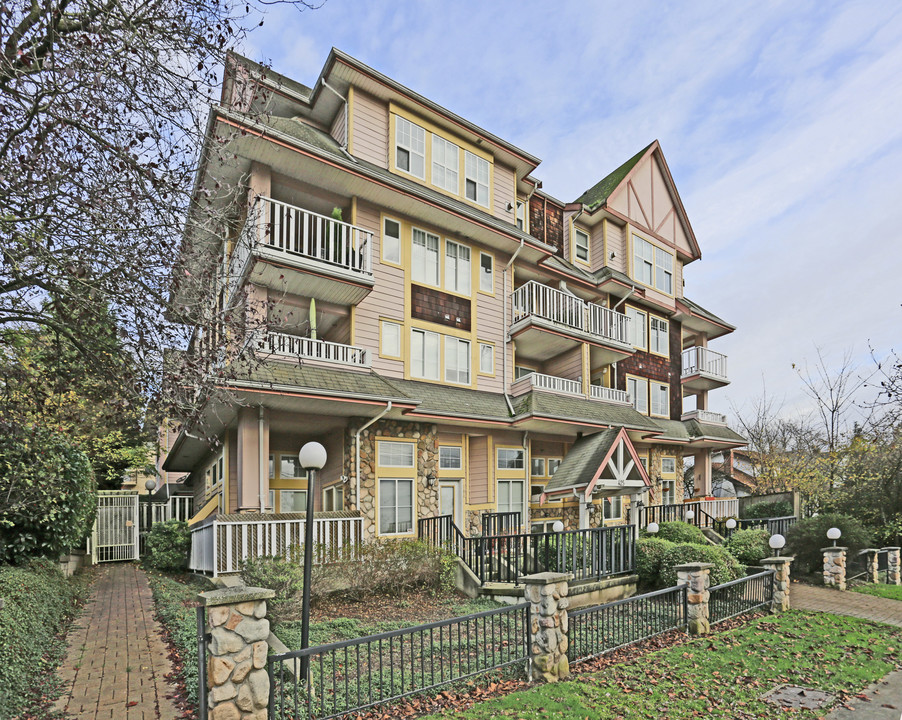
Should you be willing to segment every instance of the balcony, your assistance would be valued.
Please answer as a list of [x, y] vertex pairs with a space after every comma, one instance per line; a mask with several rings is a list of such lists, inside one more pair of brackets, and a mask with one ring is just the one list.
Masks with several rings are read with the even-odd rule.
[[[574, 380], [533, 372], [518, 379], [511, 385], [511, 395], [516, 397], [534, 390], [586, 399], [582, 386], [582, 381]], [[591, 385], [588, 399], [614, 404], [629, 405], [632, 403], [627, 392], [620, 390]]]
[[710, 390], [725, 386], [730, 382], [727, 375], [727, 356], [704, 347], [692, 347], [682, 351], [682, 363], [681, 380], [684, 389], [692, 393]]
[[712, 424], [727, 425], [728, 421], [726, 415], [719, 413], [706, 410], [696, 410], [682, 413], [681, 420], [685, 421], [694, 419], [700, 422]]
[[356, 304], [369, 294], [373, 286], [372, 257], [373, 233], [363, 228], [265, 197], [259, 197], [252, 208], [227, 266], [227, 296], [231, 296], [246, 280], [280, 292], [300, 295], [342, 305]]
[[370, 365], [370, 358], [367, 350], [360, 347], [327, 341], [271, 332], [259, 344], [260, 352], [272, 355], [277, 359], [283, 359], [312, 361], [316, 363], [341, 365], [357, 369], [368, 369]]
[[511, 294], [511, 337], [516, 338], [518, 355], [539, 361], [544, 361], [581, 343], [590, 343], [593, 347], [593, 364], [606, 364], [620, 360], [632, 354], [633, 349], [629, 341], [629, 317], [623, 314], [536, 282], [530, 280]]

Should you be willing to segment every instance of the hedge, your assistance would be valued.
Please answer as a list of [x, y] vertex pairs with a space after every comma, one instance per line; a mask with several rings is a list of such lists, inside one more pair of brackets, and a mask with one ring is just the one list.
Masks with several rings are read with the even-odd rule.
[[664, 553], [661, 563], [661, 582], [663, 587], [671, 587], [677, 585], [677, 574], [673, 567], [677, 565], [696, 562], [713, 564], [710, 573], [712, 586], [738, 579], [744, 575], [744, 569], [737, 559], [721, 546], [680, 543], [673, 546]]
[[694, 525], [685, 522], [677, 521], [660, 523], [656, 537], [675, 543], [684, 543], [707, 544], [708, 542], [702, 530]]
[[764, 558], [771, 556], [773, 552], [770, 548], [769, 543], [770, 533], [765, 529], [745, 529], [736, 531], [724, 542], [724, 547], [744, 565], [759, 565]]
[[643, 588], [657, 588], [662, 587], [661, 580], [662, 562], [667, 552], [676, 545], [671, 541], [649, 536], [638, 539], [636, 547], [636, 565], [639, 586]]
[[848, 548], [847, 559], [854, 558], [860, 550], [869, 546], [872, 541], [871, 532], [857, 519], [846, 515], [830, 513], [801, 520], [789, 529], [786, 540], [787, 554], [795, 555], [794, 570], [802, 574], [816, 572], [823, 567], [822, 548], [831, 544], [826, 535], [827, 530], [833, 527], [839, 528], [842, 534], [837, 544]]

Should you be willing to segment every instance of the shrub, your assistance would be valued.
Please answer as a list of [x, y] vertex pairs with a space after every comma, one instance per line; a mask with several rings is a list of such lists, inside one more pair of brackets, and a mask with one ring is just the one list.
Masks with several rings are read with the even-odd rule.
[[[262, 587], [275, 591], [275, 596], [269, 601], [270, 613], [276, 621], [292, 619], [295, 615], [299, 616], [301, 608], [301, 595], [303, 588], [303, 552], [301, 546], [293, 546], [285, 556], [268, 556], [248, 560], [242, 563], [240, 576], [245, 585], [253, 587]], [[317, 566], [314, 566], [311, 589], [322, 587], [317, 581]]]
[[64, 437], [40, 426], [26, 426], [0, 420], [0, 562], [19, 564], [36, 555], [55, 559], [85, 538], [96, 512], [96, 486], [88, 458]]
[[147, 567], [163, 571], [181, 571], [187, 569], [191, 543], [191, 535], [186, 522], [177, 519], [153, 524], [145, 537], [145, 555], [142, 561]]
[[770, 533], [765, 529], [745, 529], [736, 531], [724, 542], [724, 547], [741, 563], [745, 565], [759, 565], [762, 559], [769, 557], [772, 553], [769, 544]]
[[660, 580], [662, 587], [670, 587], [677, 584], [677, 574], [672, 568], [677, 565], [694, 562], [711, 563], [715, 566], [711, 570], [711, 586], [743, 577], [744, 570], [735, 557], [721, 546], [681, 543], [676, 544], [665, 552], [661, 562]]
[[636, 550], [636, 557], [638, 580], [639, 586], [645, 588], [654, 588], [661, 587], [661, 577], [662, 562], [667, 551], [676, 545], [668, 540], [650, 536], [641, 538], [637, 541]]
[[456, 557], [445, 550], [419, 540], [376, 540], [363, 545], [360, 550], [361, 564], [347, 563], [342, 567], [351, 573], [344, 584], [346, 589], [341, 592], [350, 597], [359, 598], [367, 595], [428, 588], [435, 593], [450, 590], [453, 586]]
[[794, 514], [792, 503], [786, 500], [779, 500], [755, 504], [743, 511], [743, 519], [754, 519], [790, 516]]
[[67, 580], [51, 561], [37, 560], [20, 567], [0, 567], [0, 595], [4, 600], [4, 606], [0, 611], [0, 717], [7, 718], [14, 717], [25, 708], [42, 671], [47, 669], [41, 657], [58, 645], [60, 657], [64, 646], [55, 642], [55, 636], [63, 630], [86, 586], [82, 577]]
[[826, 535], [828, 529], [835, 526], [843, 532], [837, 544], [848, 548], [847, 557], [852, 558], [862, 549], [869, 546], [872, 540], [870, 532], [861, 522], [850, 516], [839, 514], [824, 514], [801, 520], [787, 532], [787, 553], [796, 556], [795, 566], [803, 573], [813, 573], [823, 568], [823, 556], [821, 549], [831, 544]]
[[656, 535], [659, 538], [675, 543], [684, 543], [705, 544], [708, 542], [702, 531], [697, 527], [691, 524], [679, 521], [661, 523], [659, 531]]

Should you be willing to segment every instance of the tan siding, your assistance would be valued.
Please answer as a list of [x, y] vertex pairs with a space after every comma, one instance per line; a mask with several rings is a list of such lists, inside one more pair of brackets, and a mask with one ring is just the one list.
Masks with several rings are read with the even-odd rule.
[[355, 331], [354, 344], [370, 350], [373, 370], [391, 377], [403, 378], [403, 362], [379, 357], [379, 318], [383, 317], [403, 322], [405, 313], [404, 278], [404, 271], [399, 268], [383, 264], [381, 258], [380, 211], [374, 206], [359, 202], [357, 212], [356, 224], [374, 232], [373, 261], [375, 285], [373, 290], [355, 309]]
[[516, 196], [515, 187], [515, 176], [514, 171], [505, 166], [494, 163], [494, 194], [493, 203], [495, 216], [503, 220], [513, 223], [515, 222], [515, 214], [513, 210], [508, 211], [507, 207], [508, 203], [515, 205]]
[[590, 260], [592, 272], [596, 272], [602, 269], [606, 263], [606, 259], [604, 243], [604, 222], [600, 222], [591, 230], [590, 237]]
[[342, 105], [336, 115], [330, 127], [330, 134], [340, 145], [345, 146], [347, 141], [347, 131], [344, 105]]
[[652, 161], [652, 176], [651, 180], [654, 204], [654, 221], [655, 229], [661, 226], [659, 233], [664, 237], [672, 241], [672, 234], [673, 224], [668, 218], [674, 207], [669, 191], [665, 183], [657, 160]]
[[321, 440], [327, 452], [327, 463], [321, 471], [317, 473], [314, 498], [315, 510], [322, 510], [322, 491], [324, 487], [339, 482], [343, 471], [344, 457], [344, 432], [333, 432]]
[[489, 499], [489, 473], [487, 451], [487, 437], [471, 437], [469, 443], [468, 467], [469, 471], [468, 492], [468, 503], [473, 504], [487, 503]]
[[237, 512], [238, 504], [238, 462], [237, 439], [237, 430], [230, 430], [228, 434], [228, 458], [227, 462], [228, 468], [228, 495], [226, 508], [227, 513]]
[[543, 370], [546, 374], [564, 378], [576, 380], [582, 375], [582, 345], [575, 348], [550, 359], [544, 363]]
[[683, 263], [676, 259], [675, 264], [674, 281], [675, 285], [674, 289], [676, 298], [683, 298]]
[[355, 90], [352, 111], [352, 147], [354, 155], [387, 169], [390, 143], [389, 134], [389, 117], [388, 106], [375, 98], [359, 90]]
[[[607, 230], [607, 243], [608, 265], [614, 269], [624, 273], [628, 273], [628, 267], [627, 252], [625, 240], [625, 229], [610, 222], [605, 223]], [[612, 260], [610, 256], [611, 252], [615, 252], [615, 256]]]
[[[503, 319], [503, 303], [501, 274], [499, 268], [499, 258], [495, 256], [495, 277], [496, 295], [488, 296], [480, 293], [476, 293], [476, 319], [477, 341], [485, 341], [494, 344], [495, 350], [495, 376], [477, 376], [477, 389], [483, 391], [502, 392], [503, 332], [504, 328]], [[478, 347], [477, 349], [475, 368], [478, 372]], [[474, 255], [478, 264], [478, 250]]]

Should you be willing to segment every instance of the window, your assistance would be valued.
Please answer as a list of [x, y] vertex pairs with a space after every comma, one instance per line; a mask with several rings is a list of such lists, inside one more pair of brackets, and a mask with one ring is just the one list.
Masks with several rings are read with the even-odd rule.
[[435, 235], [413, 227], [412, 232], [412, 279], [416, 282], [426, 283], [433, 286], [439, 286], [439, 237]]
[[574, 233], [575, 257], [579, 260], [586, 262], [589, 260], [589, 235], [585, 232], [576, 228]]
[[661, 469], [662, 475], [676, 475], [676, 461], [675, 457], [662, 457], [661, 462]]
[[549, 458], [547, 462], [548, 466], [548, 476], [552, 477], [563, 460], [559, 458]]
[[382, 255], [383, 261], [396, 264], [401, 264], [401, 256], [400, 223], [394, 220], [386, 218], [383, 224], [382, 249]]
[[626, 313], [630, 320], [629, 324], [630, 330], [631, 344], [636, 348], [647, 349], [647, 314], [635, 308], [627, 306]]
[[643, 414], [647, 414], [648, 410], [648, 387], [646, 379], [627, 377], [627, 391], [634, 407], [637, 411]]
[[527, 206], [525, 201], [517, 200], [516, 203], [516, 224], [518, 229], [525, 232], [527, 231], [527, 215], [526, 210]]
[[379, 479], [379, 528], [381, 534], [392, 534], [409, 533], [413, 527], [413, 481], [409, 479]]
[[275, 490], [270, 489], [268, 495], [268, 505], [265, 509], [266, 512], [275, 512]]
[[531, 477], [545, 477], [545, 473], [546, 463], [545, 458], [537, 457], [533, 457], [531, 460], [531, 468], [530, 473]]
[[558, 521], [550, 518], [549, 520], [539, 521], [531, 523], [531, 533], [538, 534], [554, 532], [554, 523]]
[[663, 417], [669, 417], [669, 385], [656, 382], [651, 382], [651, 414]]
[[649, 322], [650, 331], [649, 334], [649, 351], [658, 354], [665, 356], [669, 356], [669, 321], [651, 315]]
[[401, 326], [397, 323], [386, 321], [381, 321], [381, 327], [382, 341], [381, 354], [385, 356], [396, 357], [401, 357]]
[[421, 179], [425, 179], [425, 129], [401, 117], [396, 116], [396, 151], [395, 162], [397, 169], [407, 172]]
[[445, 381], [460, 384], [470, 384], [470, 342], [446, 335], [445, 340]]
[[470, 291], [471, 266], [470, 262], [471, 252], [469, 247], [449, 240], [445, 244], [445, 289], [462, 294], [469, 295]]
[[605, 520], [616, 519], [621, 519], [623, 512], [623, 505], [622, 496], [617, 496], [613, 497], [608, 497], [604, 499], [603, 504], [604, 511], [603, 515]]
[[439, 344], [440, 334], [416, 329], [411, 329], [411, 346], [410, 350], [411, 358], [411, 376], [418, 378], [433, 380], [439, 380], [440, 348]]
[[670, 252], [655, 246], [633, 233], [633, 262], [635, 279], [644, 284], [671, 295], [673, 294], [673, 269], [674, 257]]
[[498, 480], [498, 512], [523, 512], [524, 488], [524, 482], [517, 480]]
[[515, 376], [514, 380], [518, 380], [536, 371], [532, 368], [524, 366], [515, 366], [514, 374]]
[[480, 262], [479, 287], [480, 291], [488, 293], [494, 293], [493, 257], [494, 256], [484, 253], [480, 253]]
[[458, 470], [462, 469], [462, 448], [455, 446], [439, 446], [439, 468], [443, 470]]
[[382, 467], [413, 468], [414, 466], [415, 445], [413, 443], [390, 441], [377, 441], [377, 465]]
[[497, 469], [502, 470], [515, 470], [524, 468], [524, 450], [513, 448], [497, 448]]
[[275, 465], [274, 456], [270, 454], [269, 459], [269, 478], [274, 480], [275, 476]]
[[323, 489], [323, 510], [327, 512], [343, 510], [343, 488], [339, 486], [331, 486]]
[[298, 457], [294, 455], [280, 455], [280, 478], [305, 478], [306, 474], [301, 467]]
[[671, 505], [675, 503], [675, 481], [671, 480], [662, 480], [661, 489], [662, 487], [662, 504]]
[[459, 150], [458, 146], [433, 133], [432, 138], [432, 183], [438, 187], [459, 196]]
[[490, 375], [494, 374], [494, 346], [489, 344], [479, 344], [479, 373]]
[[648, 470], [648, 459], [647, 455], [644, 455], [644, 454], [639, 456], [639, 457], [640, 462], [647, 473]]
[[465, 161], [465, 198], [487, 207], [489, 203], [489, 165], [488, 161], [469, 152], [466, 152]]
[[307, 490], [280, 490], [280, 513], [301, 512], [305, 512], [307, 503]]

